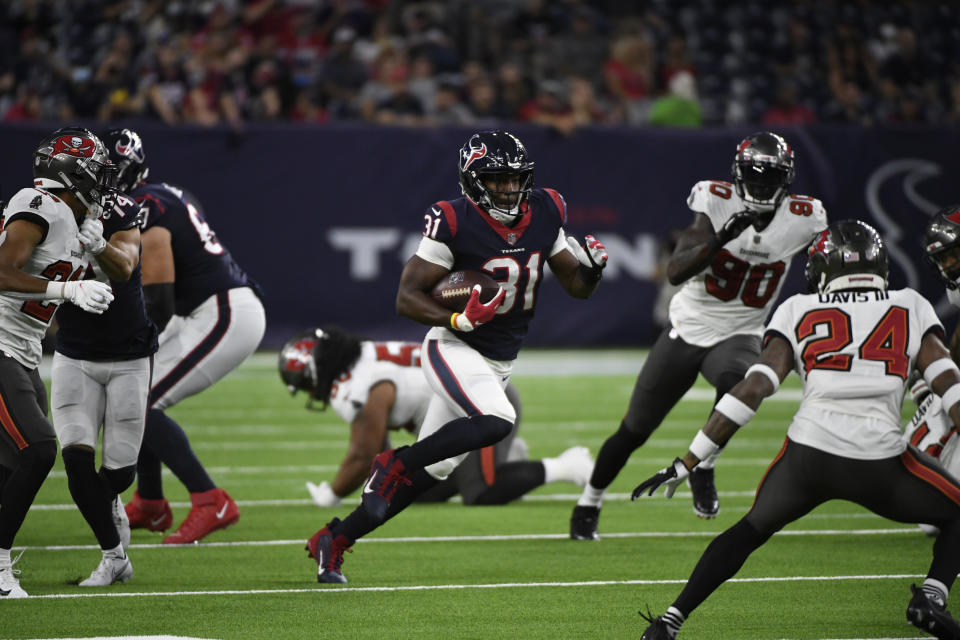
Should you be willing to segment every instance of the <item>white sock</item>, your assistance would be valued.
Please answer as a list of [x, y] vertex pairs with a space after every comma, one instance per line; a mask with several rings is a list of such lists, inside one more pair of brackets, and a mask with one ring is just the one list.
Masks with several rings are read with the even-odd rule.
[[944, 583], [934, 579], [926, 578], [921, 588], [925, 595], [927, 595], [929, 599], [933, 600], [941, 606], [945, 606], [949, 595], [949, 590]]
[[685, 620], [685, 616], [677, 609], [675, 607], [671, 606], [661, 618], [668, 627], [668, 632], [672, 638], [675, 638], [679, 632], [680, 628]]
[[601, 507], [605, 489], [597, 489], [588, 483], [584, 488], [582, 495], [577, 502], [577, 506]]
[[7, 567], [11, 566], [11, 549], [6, 549], [0, 548], [0, 567]]
[[544, 468], [544, 483], [550, 483], [563, 480], [567, 480], [565, 476], [565, 468], [558, 458], [543, 458], [541, 461]]
[[122, 544], [118, 544], [117, 546], [111, 549], [106, 549], [102, 550], [103, 558], [117, 558], [121, 559], [125, 557], [125, 554], [122, 547]]

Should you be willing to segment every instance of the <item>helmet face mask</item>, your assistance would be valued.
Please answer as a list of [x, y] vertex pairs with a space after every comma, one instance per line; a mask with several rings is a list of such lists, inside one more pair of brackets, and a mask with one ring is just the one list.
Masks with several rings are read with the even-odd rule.
[[924, 253], [924, 258], [936, 271], [948, 289], [955, 290], [960, 286], [960, 205], [953, 205], [940, 210], [932, 217], [925, 230]]
[[888, 252], [884, 242], [875, 229], [859, 220], [844, 220], [832, 224], [818, 234], [808, 249], [808, 259], [805, 271], [809, 292], [824, 294], [843, 289], [862, 288], [886, 290], [889, 265]]
[[746, 137], [739, 145], [732, 169], [736, 191], [740, 197], [751, 210], [762, 212], [773, 212], [787, 194], [795, 178], [794, 157], [793, 151], [781, 136], [766, 131]]
[[529, 160], [524, 146], [519, 139], [506, 131], [482, 131], [471, 136], [461, 149], [458, 167], [460, 183], [463, 194], [483, 210], [503, 224], [510, 224], [518, 219], [525, 211], [524, 205], [533, 187], [534, 163]]
[[112, 129], [104, 134], [103, 140], [110, 158], [118, 171], [117, 187], [121, 192], [129, 193], [139, 184], [145, 181], [149, 173], [149, 169], [146, 164], [146, 157], [141, 138], [137, 132], [125, 128], [123, 129]]
[[92, 210], [98, 207], [107, 207], [116, 187], [117, 173], [101, 140], [89, 130], [76, 127], [59, 129], [39, 145], [35, 152], [33, 168], [34, 186], [49, 189], [67, 189], [86, 207]]

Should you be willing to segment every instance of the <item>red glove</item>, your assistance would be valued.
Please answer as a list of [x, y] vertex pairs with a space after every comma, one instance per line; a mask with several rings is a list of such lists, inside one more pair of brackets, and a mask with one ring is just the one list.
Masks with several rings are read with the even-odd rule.
[[450, 324], [453, 329], [464, 332], [468, 332], [493, 319], [497, 311], [502, 304], [505, 297], [505, 290], [501, 287], [496, 295], [486, 304], [481, 303], [479, 299], [481, 289], [480, 285], [475, 285], [464, 311], [460, 313], [454, 313], [451, 317]]

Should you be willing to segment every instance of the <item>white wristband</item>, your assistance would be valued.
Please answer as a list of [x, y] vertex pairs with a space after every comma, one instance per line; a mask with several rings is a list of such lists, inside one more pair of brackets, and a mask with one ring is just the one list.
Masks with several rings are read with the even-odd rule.
[[945, 414], [948, 414], [952, 408], [960, 399], [960, 383], [957, 383], [948, 388], [946, 392], [941, 396], [942, 408]]
[[757, 363], [748, 368], [745, 373], [744, 378], [748, 377], [752, 373], [758, 373], [767, 377], [773, 386], [774, 393], [778, 390], [781, 381], [779, 377], [771, 367], [765, 364]]
[[741, 426], [750, 421], [755, 416], [755, 411], [730, 393], [726, 393], [715, 406], [714, 410], [719, 412], [735, 423]]
[[952, 370], [960, 374], [960, 370], [951, 358], [945, 357], [932, 362], [923, 370], [923, 377], [929, 387], [933, 386], [932, 381], [941, 374], [949, 370]]
[[701, 428], [698, 432], [689, 446], [689, 451], [695, 455], [701, 461], [705, 460], [718, 451], [721, 447], [710, 439]]
[[56, 281], [49, 281], [43, 299], [64, 299], [64, 290], [66, 282]]

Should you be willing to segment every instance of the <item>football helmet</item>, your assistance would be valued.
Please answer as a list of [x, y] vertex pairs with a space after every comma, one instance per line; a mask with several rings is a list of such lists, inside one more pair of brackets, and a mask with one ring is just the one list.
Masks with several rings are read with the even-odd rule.
[[937, 271], [947, 288], [951, 290], [957, 290], [960, 279], [960, 205], [951, 205], [935, 213], [926, 227], [924, 239], [924, 258]]
[[33, 164], [34, 186], [49, 189], [65, 189], [70, 191], [89, 209], [99, 206], [106, 206], [106, 202], [116, 185], [116, 171], [101, 140], [89, 130], [79, 127], [67, 127], [59, 129], [41, 143], [35, 151]]
[[884, 242], [876, 230], [860, 220], [844, 220], [832, 224], [818, 234], [808, 249], [808, 259], [806, 267], [806, 277], [810, 293], [829, 293], [835, 290], [857, 288], [886, 289], [888, 273], [888, 252]]
[[474, 133], [461, 148], [458, 165], [460, 186], [465, 196], [501, 223], [509, 224], [518, 219], [525, 210], [524, 205], [532, 189], [534, 164], [528, 157], [525, 147], [519, 139], [506, 131], [496, 130]]
[[128, 193], [147, 178], [150, 169], [146, 166], [146, 156], [139, 133], [127, 128], [111, 129], [104, 134], [103, 140], [112, 163], [117, 167], [117, 187], [120, 191]]
[[[307, 330], [298, 334], [286, 342], [280, 350], [278, 365], [281, 378], [293, 396], [299, 391], [306, 391], [308, 395], [307, 409], [324, 410], [329, 402], [332, 385], [340, 376], [351, 369], [361, 355], [361, 339], [334, 326], [324, 329], [316, 328]], [[313, 401], [317, 401], [321, 404], [317, 407]]]
[[760, 132], [748, 136], [740, 142], [732, 167], [735, 188], [737, 193], [749, 209], [759, 212], [773, 212], [787, 194], [795, 178], [794, 153], [785, 140], [779, 135], [768, 132]]

